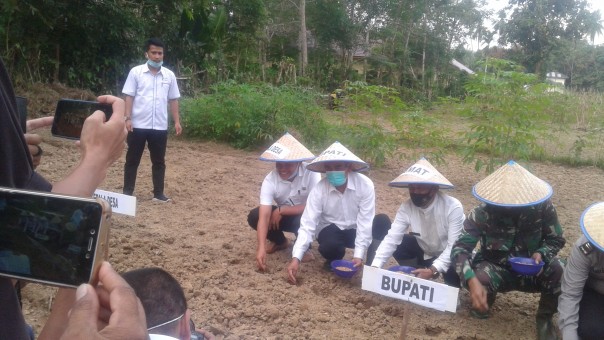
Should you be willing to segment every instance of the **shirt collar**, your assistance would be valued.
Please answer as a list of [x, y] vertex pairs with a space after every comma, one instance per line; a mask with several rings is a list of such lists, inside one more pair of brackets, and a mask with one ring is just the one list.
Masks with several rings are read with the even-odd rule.
[[[145, 72], [151, 72], [148, 64], [147, 63], [146, 61], [143, 65], [144, 70], [142, 71]], [[163, 67], [160, 67], [159, 71], [158, 69], [158, 73], [161, 73], [161, 71]]]
[[[355, 179], [356, 177], [352, 174], [357, 174], [354, 172], [349, 172], [347, 176], [346, 190], [343, 192], [345, 192], [350, 189], [351, 190], [356, 191], [356, 183]], [[330, 181], [327, 181], [329, 185], [330, 188], [329, 191], [335, 191], [339, 192], [336, 187], [335, 187], [328, 182]]]

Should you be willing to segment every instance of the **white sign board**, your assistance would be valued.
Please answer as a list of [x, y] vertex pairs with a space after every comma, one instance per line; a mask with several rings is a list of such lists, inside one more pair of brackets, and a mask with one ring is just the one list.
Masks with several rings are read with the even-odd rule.
[[456, 312], [459, 289], [440, 283], [382, 269], [368, 266], [364, 266], [362, 281], [362, 289], [382, 295], [409, 302], [441, 311], [445, 311]]
[[123, 214], [124, 215], [135, 216], [136, 208], [136, 197], [98, 189], [93, 193], [93, 197], [101, 198], [107, 201], [110, 205], [113, 213]]

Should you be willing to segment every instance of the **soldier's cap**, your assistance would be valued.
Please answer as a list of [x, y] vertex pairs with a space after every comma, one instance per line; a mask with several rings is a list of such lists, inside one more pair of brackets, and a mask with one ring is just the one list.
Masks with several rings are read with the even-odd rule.
[[311, 160], [315, 158], [314, 154], [308, 150], [308, 149], [289, 133], [285, 133], [282, 137], [272, 144], [259, 158], [260, 160], [278, 162], [298, 162]]
[[598, 202], [588, 207], [583, 213], [580, 220], [581, 229], [583, 233], [592, 244], [604, 252], [604, 202]]
[[523, 167], [511, 159], [509, 162], [476, 184], [472, 190], [473, 195], [479, 200], [488, 204], [507, 207], [518, 207], [534, 205], [545, 201], [551, 197], [553, 193], [552, 187], [546, 182], [538, 178]]
[[423, 157], [404, 172], [389, 183], [389, 186], [396, 187], [407, 187], [411, 184], [420, 184], [437, 185], [442, 189], [450, 189], [454, 188], [453, 184], [448, 180]]
[[315, 172], [319, 172], [323, 173], [326, 172], [325, 167], [325, 163], [330, 162], [349, 162], [352, 166], [352, 171], [358, 172], [359, 171], [363, 171], [368, 169], [369, 165], [354, 154], [340, 143], [336, 141], [312, 161], [307, 167], [307, 169]]

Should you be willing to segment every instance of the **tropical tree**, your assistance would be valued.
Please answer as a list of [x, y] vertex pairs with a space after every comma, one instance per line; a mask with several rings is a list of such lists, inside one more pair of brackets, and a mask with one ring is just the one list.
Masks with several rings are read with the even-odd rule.
[[[535, 73], [544, 78], [546, 70], [543, 65], [548, 55], [554, 48], [558, 39], [576, 40], [588, 36], [595, 35], [598, 31], [599, 13], [590, 11], [588, 2], [584, 0], [569, 0], [565, 1], [553, 0], [509, 0], [509, 4], [500, 14], [501, 19], [498, 25], [500, 37], [499, 43], [503, 45], [515, 45], [521, 48], [523, 53], [523, 63], [529, 72]], [[508, 18], [507, 12], [511, 13]]]

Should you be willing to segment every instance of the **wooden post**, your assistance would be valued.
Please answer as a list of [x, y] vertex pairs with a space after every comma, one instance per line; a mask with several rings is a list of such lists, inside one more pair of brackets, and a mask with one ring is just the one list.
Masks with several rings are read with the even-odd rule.
[[402, 325], [401, 334], [400, 332], [399, 340], [405, 340], [407, 335], [408, 323], [409, 323], [410, 315], [410, 310], [409, 305], [410, 304], [406, 303], [404, 305]]

